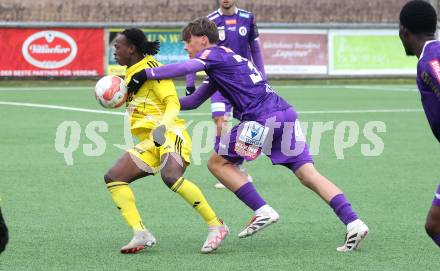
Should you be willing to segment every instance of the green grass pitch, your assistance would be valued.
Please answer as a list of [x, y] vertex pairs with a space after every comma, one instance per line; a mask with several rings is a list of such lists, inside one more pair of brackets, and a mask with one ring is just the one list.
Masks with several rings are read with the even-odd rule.
[[[2, 208], [10, 229], [10, 244], [0, 258], [0, 270], [206, 270], [437, 270], [440, 259], [439, 250], [424, 232], [424, 222], [440, 177], [438, 162], [440, 149], [427, 124], [414, 83], [390, 82], [375, 84], [348, 82], [302, 84], [296, 81], [273, 81], [276, 91], [296, 107], [301, 121], [309, 123], [307, 138], [311, 140], [311, 124], [318, 122], [334, 122], [335, 127], [343, 121], [355, 122], [359, 127], [359, 140], [351, 147], [344, 150], [344, 159], [337, 159], [335, 148], [335, 129], [322, 134], [319, 151], [314, 157], [318, 170], [341, 187], [360, 216], [370, 226], [370, 234], [356, 253], [340, 254], [334, 249], [343, 242], [345, 229], [327, 205], [317, 196], [301, 185], [287, 169], [270, 165], [270, 161], [264, 156], [246, 166], [262, 196], [280, 213], [281, 219], [278, 223], [250, 238], [240, 239], [236, 236], [253, 214], [231, 192], [212, 188], [215, 181], [206, 168], [207, 154], [202, 155], [202, 164], [189, 167], [185, 176], [199, 185], [213, 207], [229, 226], [232, 232], [218, 251], [210, 256], [198, 253], [207, 233], [207, 227], [194, 211], [179, 196], [168, 189], [157, 176], [139, 180], [132, 185], [144, 222], [158, 240], [157, 247], [135, 255], [121, 255], [118, 249], [131, 239], [131, 232], [114, 206], [103, 182], [103, 175], [123, 152], [112, 144], [123, 144], [123, 116], [47, 108], [48, 105], [102, 110], [92, 96], [93, 81], [72, 82], [56, 81], [35, 82], [1, 81], [0, 86], [0, 114], [1, 118], [0, 155], [1, 166], [0, 189]], [[55, 137], [58, 125], [64, 121], [77, 121], [81, 129], [79, 147], [73, 154], [73, 165], [67, 165], [62, 155], [55, 148]], [[92, 121], [105, 121], [108, 125], [108, 132], [100, 132], [106, 143], [105, 153], [91, 158], [83, 153], [83, 144], [94, 144], [85, 135], [86, 126]], [[384, 122], [387, 132], [377, 133], [384, 145], [383, 152], [377, 156], [362, 156], [361, 145], [370, 143], [362, 131], [369, 121]], [[209, 103], [205, 103], [196, 113], [183, 117], [195, 121], [210, 120]], [[179, 93], [183, 95], [183, 88], [179, 86]]]

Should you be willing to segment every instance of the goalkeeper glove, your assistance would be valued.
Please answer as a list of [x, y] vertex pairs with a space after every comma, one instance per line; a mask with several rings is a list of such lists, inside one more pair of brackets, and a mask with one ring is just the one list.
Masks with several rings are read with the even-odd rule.
[[144, 69], [134, 74], [131, 79], [127, 86], [129, 94], [130, 93], [136, 94], [139, 90], [145, 81], [147, 81], [148, 78], [147, 77], [146, 71]]
[[165, 138], [166, 126], [162, 124], [155, 128], [152, 132], [153, 136], [153, 140], [156, 147], [160, 147], [161, 146], [165, 143], [166, 139]]
[[188, 96], [192, 94], [193, 94], [196, 89], [195, 86], [187, 86], [186, 89], [186, 93], [185, 91], [186, 96]]

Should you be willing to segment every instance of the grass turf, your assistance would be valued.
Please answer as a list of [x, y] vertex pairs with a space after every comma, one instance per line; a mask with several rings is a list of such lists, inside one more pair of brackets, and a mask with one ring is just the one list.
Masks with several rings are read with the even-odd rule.
[[[123, 117], [119, 116], [0, 104], [2, 123], [0, 140], [2, 172], [0, 183], [0, 194], [3, 198], [2, 209], [9, 226], [11, 239], [6, 251], [0, 257], [0, 270], [249, 270], [436, 270], [440, 258], [438, 249], [424, 232], [423, 226], [440, 174], [437, 162], [440, 152], [422, 112], [348, 113], [312, 113], [308, 111], [397, 109], [422, 109], [415, 85], [383, 84], [367, 85], [343, 84], [320, 86], [282, 81], [276, 91], [299, 110], [301, 121], [309, 123], [308, 140], [312, 135], [311, 128], [314, 122], [334, 122], [335, 126], [344, 121], [355, 121], [360, 129], [359, 142], [344, 151], [344, 159], [337, 159], [334, 148], [335, 130], [324, 133], [321, 138], [319, 152], [314, 158], [318, 169], [343, 189], [360, 216], [370, 227], [370, 234], [357, 253], [340, 254], [334, 249], [343, 242], [344, 228], [327, 205], [314, 194], [300, 185], [294, 176], [285, 168], [272, 166], [267, 158], [262, 157], [246, 166], [261, 194], [281, 215], [279, 223], [248, 239], [240, 239], [236, 236], [253, 214], [229, 191], [213, 189], [215, 181], [206, 168], [207, 154], [202, 155], [202, 164], [189, 167], [185, 176], [197, 183], [216, 211], [228, 224], [232, 233], [217, 252], [211, 255], [200, 255], [199, 250], [207, 234], [207, 228], [194, 211], [176, 194], [170, 192], [157, 176], [140, 179], [132, 185], [143, 220], [158, 239], [158, 245], [151, 250], [135, 255], [120, 255], [118, 249], [132, 238], [130, 231], [114, 206], [103, 182], [103, 175], [123, 152], [112, 144], [123, 144]], [[54, 81], [37, 84], [38, 89], [32, 89], [32, 82], [6, 82], [0, 82], [0, 102], [13, 102], [58, 105], [101, 110], [92, 95], [93, 82], [86, 81], [71, 89], [69, 83]], [[80, 146], [73, 154], [74, 165], [69, 167], [54, 146], [57, 127], [62, 121], [77, 121], [81, 127]], [[383, 154], [367, 158], [361, 154], [361, 144], [369, 143], [363, 133], [363, 126], [370, 121], [380, 121], [386, 124], [386, 132], [377, 134], [384, 143]], [[105, 153], [96, 157], [85, 156], [82, 144], [94, 144], [85, 135], [85, 128], [92, 121], [104, 121], [108, 123], [108, 132], [99, 133], [107, 143]], [[196, 121], [209, 120], [209, 114], [184, 117]], [[209, 113], [209, 104], [205, 103], [197, 112]]]

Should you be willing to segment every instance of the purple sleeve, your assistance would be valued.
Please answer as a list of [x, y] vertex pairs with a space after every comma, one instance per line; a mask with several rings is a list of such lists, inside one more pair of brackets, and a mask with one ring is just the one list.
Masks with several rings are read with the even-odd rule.
[[215, 93], [216, 89], [208, 82], [210, 81], [205, 80], [196, 90], [193, 94], [185, 97], [180, 97], [179, 100], [181, 108], [181, 110], [191, 110], [197, 108], [211, 96]]
[[196, 78], [196, 74], [194, 73], [189, 73], [191, 74], [187, 74], [186, 79], [186, 87], [194, 87], [195, 85]]
[[252, 58], [253, 63], [254, 63], [257, 68], [261, 73], [264, 79], [267, 79], [264, 67], [263, 59], [258, 39], [250, 42], [250, 46]]
[[258, 38], [259, 37], [258, 28], [256, 24], [256, 22], [255, 18], [253, 14], [251, 14], [250, 17], [251, 22], [250, 26], [249, 41], [252, 41]]
[[181, 63], [169, 64], [158, 67], [145, 70], [147, 75], [147, 79], [153, 79], [157, 80], [166, 79], [182, 76], [204, 70], [205, 67], [203, 63], [195, 59], [192, 59]]

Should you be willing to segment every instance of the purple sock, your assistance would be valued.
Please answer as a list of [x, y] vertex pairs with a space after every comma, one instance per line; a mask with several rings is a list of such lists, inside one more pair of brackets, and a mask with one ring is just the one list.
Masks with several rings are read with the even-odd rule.
[[332, 198], [329, 204], [333, 209], [336, 214], [341, 221], [346, 225], [358, 219], [357, 215], [353, 210], [350, 203], [349, 202], [346, 198], [344, 194], [339, 194]]
[[249, 182], [244, 185], [240, 187], [236, 192], [235, 190], [235, 195], [244, 203], [250, 208], [254, 211], [255, 211], [261, 207], [266, 204], [266, 203], [256, 190], [252, 183]]
[[435, 243], [436, 243], [439, 248], [440, 246], [440, 235], [436, 235], [438, 236], [435, 236], [432, 238]]

